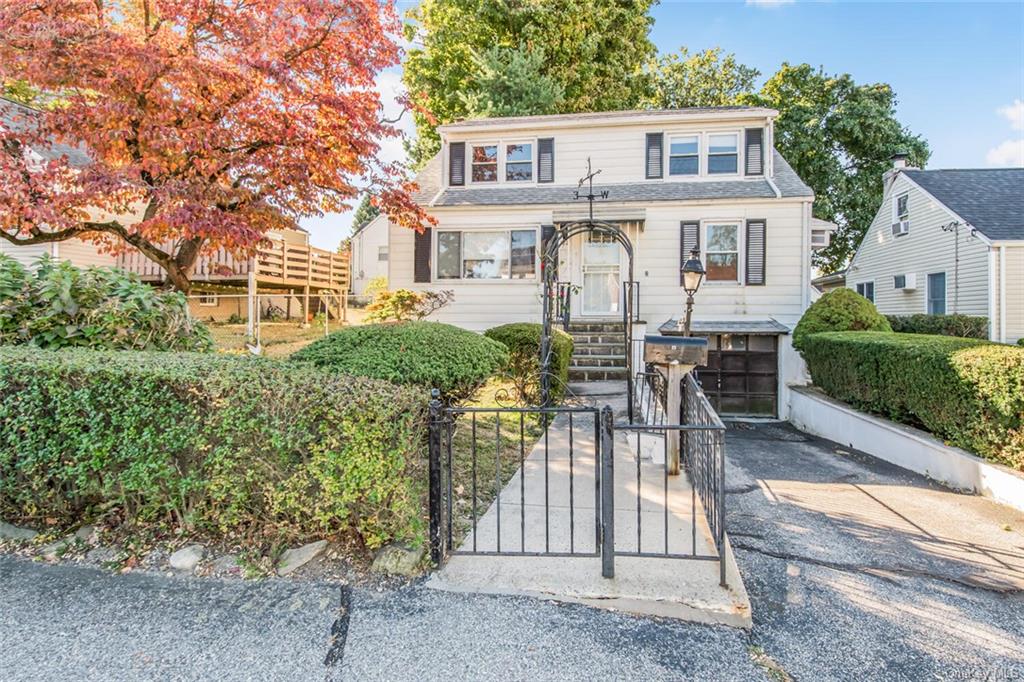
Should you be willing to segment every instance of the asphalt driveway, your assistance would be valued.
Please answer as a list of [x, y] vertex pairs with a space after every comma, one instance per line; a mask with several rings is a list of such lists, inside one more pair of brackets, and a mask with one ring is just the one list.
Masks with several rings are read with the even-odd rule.
[[584, 607], [521, 598], [441, 593], [418, 585], [382, 592], [290, 580], [253, 582], [174, 578], [156, 574], [115, 575], [74, 565], [51, 566], [0, 556], [0, 680], [86, 679], [355, 680], [508, 679], [518, 680], [677, 679], [794, 679], [813, 680], [1024, 679], [1024, 515], [979, 498], [954, 494], [911, 474], [780, 425], [738, 425], [728, 432], [728, 528], [753, 606], [752, 632], [633, 617]]

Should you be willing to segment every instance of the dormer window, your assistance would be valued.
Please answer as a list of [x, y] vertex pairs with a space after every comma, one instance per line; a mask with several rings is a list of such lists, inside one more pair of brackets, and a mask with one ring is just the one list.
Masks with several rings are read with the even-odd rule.
[[471, 152], [471, 181], [475, 183], [480, 183], [497, 182], [498, 178], [498, 144], [485, 144], [483, 145], [473, 145]]
[[699, 175], [700, 150], [699, 135], [688, 135], [670, 137], [669, 175]]
[[505, 144], [505, 180], [511, 182], [528, 182], [533, 180], [533, 143], [528, 143]]
[[734, 133], [708, 135], [708, 164], [707, 173], [712, 174], [734, 174], [738, 172], [738, 134]]

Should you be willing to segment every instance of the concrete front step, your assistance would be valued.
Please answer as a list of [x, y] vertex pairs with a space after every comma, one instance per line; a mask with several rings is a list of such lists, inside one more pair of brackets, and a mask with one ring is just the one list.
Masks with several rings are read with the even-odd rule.
[[625, 344], [625, 335], [621, 333], [582, 333], [578, 332], [572, 334], [574, 345], [579, 346], [594, 344]]
[[624, 367], [589, 367], [573, 365], [569, 367], [568, 377], [570, 381], [596, 381], [619, 380], [626, 380], [629, 371]]
[[623, 355], [581, 355], [572, 357], [572, 365], [578, 367], [601, 367], [614, 368], [618, 367], [625, 368], [626, 364], [625, 359]]
[[574, 356], [599, 355], [613, 355], [624, 356], [625, 350], [625, 344], [621, 343], [613, 344], [600, 344], [596, 343], [592, 344], [588, 343], [574, 346]]

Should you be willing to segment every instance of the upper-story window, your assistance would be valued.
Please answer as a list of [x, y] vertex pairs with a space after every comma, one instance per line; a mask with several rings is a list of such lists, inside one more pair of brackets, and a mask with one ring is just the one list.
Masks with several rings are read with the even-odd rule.
[[726, 133], [724, 134], [708, 134], [708, 174], [734, 174], [738, 172], [738, 133]]
[[674, 136], [670, 138], [669, 159], [669, 175], [698, 175], [700, 164], [700, 135]]
[[505, 180], [511, 182], [527, 182], [533, 180], [533, 143], [512, 143], [505, 145]]
[[471, 149], [471, 180], [475, 183], [498, 182], [498, 144], [483, 144], [481, 145], [473, 145]]
[[909, 194], [904, 194], [897, 197], [896, 202], [896, 217], [897, 221], [909, 220]]

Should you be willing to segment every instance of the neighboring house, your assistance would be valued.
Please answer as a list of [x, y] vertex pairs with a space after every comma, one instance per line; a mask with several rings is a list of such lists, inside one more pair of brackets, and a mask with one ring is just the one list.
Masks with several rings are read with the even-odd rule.
[[826, 275], [821, 275], [816, 277], [812, 280], [812, 284], [821, 294], [835, 289], [846, 287], [846, 275], [847, 271], [845, 269]]
[[1024, 169], [977, 169], [923, 170], [907, 167], [903, 155], [895, 156], [893, 169], [885, 173], [883, 202], [847, 270], [846, 286], [871, 299], [881, 313], [899, 315], [957, 313], [989, 317], [991, 340], [1013, 343], [1024, 336]]
[[[696, 297], [694, 329], [710, 337], [711, 359], [701, 381], [722, 414], [786, 415], [785, 383], [801, 378], [802, 363], [791, 347], [789, 333], [805, 309], [810, 296], [811, 210], [814, 195], [773, 147], [775, 110], [747, 106], [653, 111], [635, 111], [472, 120], [441, 126], [442, 151], [420, 172], [418, 200], [438, 222], [421, 234], [394, 224], [389, 226], [389, 287], [453, 291], [455, 300], [432, 318], [480, 331], [509, 321], [541, 321], [540, 253], [558, 226], [587, 217], [587, 202], [573, 199], [589, 160], [595, 172], [594, 191], [608, 195], [595, 203], [595, 217], [619, 225], [634, 249], [633, 278], [639, 285], [639, 315], [652, 331], [680, 317], [686, 305], [679, 272], [692, 247], [699, 247], [708, 277]], [[574, 285], [571, 306], [573, 321], [622, 321], [622, 282], [628, 278], [626, 250], [592, 233], [575, 237], [559, 251], [558, 278]], [[588, 359], [573, 359], [581, 374]]]
[[357, 295], [363, 294], [370, 281], [379, 277], [387, 278], [389, 259], [389, 236], [388, 221], [385, 215], [378, 215], [357, 228], [350, 239], [352, 278], [352, 292]]

